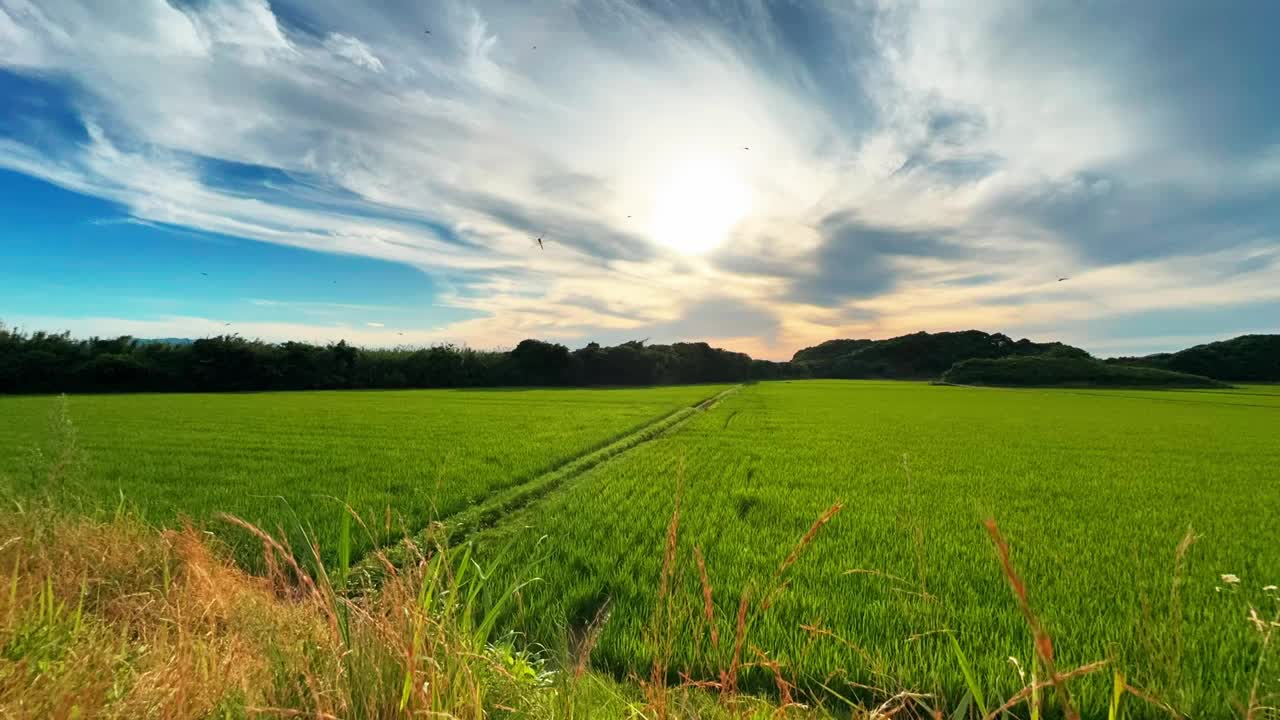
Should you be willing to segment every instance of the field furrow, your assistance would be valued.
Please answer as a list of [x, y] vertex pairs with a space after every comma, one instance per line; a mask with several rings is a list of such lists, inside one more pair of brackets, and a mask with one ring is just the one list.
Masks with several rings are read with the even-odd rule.
[[[49, 465], [51, 417], [56, 420], [60, 402], [50, 397], [0, 397], [0, 477], [8, 477], [19, 495], [65, 495], [84, 507], [114, 509], [122, 498], [150, 520], [166, 523], [183, 516], [203, 521], [225, 511], [291, 534], [304, 527], [316, 533], [326, 556], [332, 556], [345, 501], [360, 512], [369, 529], [356, 537], [357, 552], [483, 501], [499, 490], [525, 483], [673, 412], [703, 400], [725, 386], [688, 386], [629, 390], [450, 390], [367, 392], [263, 393], [204, 395], [75, 396], [68, 400], [65, 410], [76, 436], [78, 469], [50, 480], [39, 466]], [[44, 445], [46, 460], [34, 461], [32, 451]]]
[[442, 520], [450, 527], [450, 542], [462, 542], [472, 533], [485, 529], [508, 519], [542, 497], [599, 465], [665, 434], [675, 432], [698, 415], [712, 409], [722, 400], [743, 386], [733, 386], [705, 399], [691, 407], [683, 408], [622, 436], [606, 446], [574, 458], [559, 467], [532, 480], [509, 488], [496, 494], [484, 502]]

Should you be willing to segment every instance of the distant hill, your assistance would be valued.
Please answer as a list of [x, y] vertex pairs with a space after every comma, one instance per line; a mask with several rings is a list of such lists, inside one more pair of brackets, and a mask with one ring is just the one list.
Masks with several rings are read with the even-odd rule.
[[1037, 355], [1033, 356], [1011, 356], [995, 359], [971, 359], [958, 362], [942, 375], [942, 382], [970, 385], [1019, 387], [1227, 387], [1225, 383], [1202, 376], [1148, 367], [1111, 364], [1087, 357], [1069, 357], [1058, 355]]
[[831, 363], [838, 357], [849, 354], [873, 345], [880, 341], [865, 339], [832, 339], [824, 342], [816, 346], [804, 348], [796, 352], [791, 360], [792, 363], [806, 363], [812, 366]]
[[1056, 342], [1036, 343], [1024, 338], [1016, 341], [1000, 333], [990, 334], [976, 330], [935, 333], [920, 332], [883, 340], [833, 340], [796, 352], [791, 362], [794, 369], [815, 377], [905, 379], [935, 379], [959, 361], [975, 358], [995, 358], [1051, 354], [1066, 357], [1089, 358], [1089, 354], [1084, 350]]
[[1194, 374], [1227, 381], [1280, 381], [1280, 335], [1244, 335], [1232, 339], [1199, 345], [1173, 353], [1162, 353], [1139, 357], [1124, 357], [1108, 359], [1107, 363], [1117, 365], [1147, 367]]
[[190, 338], [137, 338], [132, 341], [138, 344], [144, 344], [142, 345], [153, 344], [178, 345], [189, 345], [195, 341]]

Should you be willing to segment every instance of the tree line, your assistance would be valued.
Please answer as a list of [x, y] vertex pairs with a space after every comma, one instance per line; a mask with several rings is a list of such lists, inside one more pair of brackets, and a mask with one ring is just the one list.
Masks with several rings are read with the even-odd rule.
[[572, 352], [565, 345], [526, 339], [509, 351], [484, 351], [449, 344], [417, 349], [377, 349], [356, 347], [343, 341], [322, 345], [299, 342], [272, 343], [230, 335], [175, 342], [152, 342], [129, 337], [74, 339], [68, 333], [24, 332], [0, 325], [0, 393], [183, 391], [187, 392], [381, 388], [450, 388], [510, 386], [600, 386], [738, 382], [781, 377], [788, 366], [716, 348], [700, 342], [653, 346], [637, 340], [610, 347], [593, 343]]
[[1254, 381], [1273, 382], [1280, 381], [1280, 335], [1253, 334], [1195, 346], [1173, 353], [1164, 353], [1139, 357], [1125, 357], [1108, 359], [1109, 364], [1149, 367], [1194, 374], [1230, 381]]
[[[1054, 342], [1042, 343], [974, 330], [936, 333], [921, 332], [883, 340], [838, 339], [798, 351], [789, 362], [772, 362], [694, 342], [664, 345], [633, 341], [605, 347], [594, 342], [574, 351], [561, 344], [528, 339], [509, 350], [486, 351], [448, 344], [425, 348], [380, 349], [355, 347], [343, 341], [322, 345], [299, 342], [272, 343], [230, 335], [193, 340], [150, 341], [130, 337], [74, 339], [68, 333], [26, 332], [0, 325], [0, 393], [295, 390], [381, 388], [448, 388], [514, 386], [621, 386], [734, 382], [797, 378], [937, 379], [958, 363], [971, 359], [1032, 358], [1087, 360], [1103, 385], [1123, 373], [1112, 373], [1082, 349]], [[1219, 380], [1280, 380], [1280, 336], [1253, 335], [1156, 356], [1110, 359], [1106, 363], [1189, 373]], [[980, 366], [991, 369], [1018, 369], [1024, 376], [1033, 368], [1037, 384], [1053, 384], [1060, 369], [1062, 384], [1078, 383], [1081, 363], [1054, 362]]]

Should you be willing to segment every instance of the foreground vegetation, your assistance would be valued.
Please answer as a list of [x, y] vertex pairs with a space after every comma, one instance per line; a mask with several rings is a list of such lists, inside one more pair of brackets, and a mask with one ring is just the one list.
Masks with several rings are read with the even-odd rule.
[[[879, 719], [901, 715], [958, 718], [1076, 713], [1070, 690], [1081, 677], [1111, 669], [1110, 717], [1143, 715], [1160, 704], [1103, 662], [1073, 669], [1055, 665], [1050, 654], [1034, 660], [1023, 689], [1007, 701], [986, 697], [980, 676], [954, 709], [944, 699], [904, 689], [870, 706], [827, 705], [821, 697], [803, 702], [780, 664], [756, 646], [751, 660], [736, 655], [713, 682], [669, 681], [661, 664], [621, 682], [591, 670], [594, 647], [610, 618], [602, 613], [581, 629], [568, 628], [559, 645], [530, 650], [521, 637], [499, 631], [495, 621], [502, 608], [516, 603], [537, 578], [502, 586], [490, 569], [477, 564], [469, 547], [451, 549], [443, 543], [404, 544], [405, 561], [394, 565], [378, 553], [388, 572], [378, 591], [355, 596], [346, 590], [346, 566], [323, 567], [313, 545], [300, 550], [312, 554], [314, 571], [278, 539], [231, 516], [223, 519], [255, 534], [271, 561], [265, 574], [248, 574], [228, 560], [227, 550], [192, 528], [158, 531], [125, 514], [94, 519], [44, 506], [0, 512], [0, 579], [8, 591], [0, 595], [0, 716], [16, 720], [92, 718], [487, 718], [856, 718]], [[777, 693], [767, 698], [739, 692], [738, 679], [751, 668], [766, 668], [777, 680]], [[998, 529], [990, 525], [999, 560], [1016, 595], [1020, 581]], [[660, 643], [671, 639], [674, 618], [659, 605], [648, 628]], [[1240, 713], [1248, 718], [1265, 709], [1265, 695], [1255, 693]], [[1260, 619], [1257, 633], [1265, 646], [1273, 627]], [[1052, 641], [1029, 613], [1027, 620], [1049, 647]], [[802, 552], [821, 524], [792, 550]]]
[[0, 511], [0, 578], [6, 590], [0, 594], [0, 717], [21, 720], [89, 718], [347, 718], [369, 720], [413, 717], [610, 718], [677, 716], [709, 718], [826, 717], [819, 711], [780, 710], [759, 699], [728, 695], [714, 699], [690, 687], [650, 691], [589, 672], [589, 645], [530, 652], [520, 648], [517, 637], [496, 631], [493, 614], [479, 611], [481, 598], [495, 610], [517, 599], [520, 585], [500, 586], [488, 579], [464, 549], [452, 553], [442, 545], [415, 546], [411, 559], [389, 575], [377, 594], [356, 598], [344, 594], [342, 566], [307, 574], [303, 558], [313, 550], [300, 547], [301, 558], [269, 535], [254, 529], [272, 563], [266, 575], [249, 574], [228, 561], [225, 549], [191, 528], [159, 532], [126, 515], [105, 519], [79, 517], [47, 508]]
[[[147, 520], [169, 522], [183, 516], [204, 521], [226, 511], [272, 530], [307, 528], [316, 534], [330, 560], [341, 529], [337, 510], [345, 502], [356, 509], [369, 526], [372, 543], [362, 534], [354, 539], [358, 553], [453, 513], [507, 487], [524, 482], [649, 423], [697, 403], [722, 389], [721, 385], [614, 390], [431, 391], [193, 395], [80, 395], [61, 402], [49, 397], [0, 397], [0, 475], [12, 477], [26, 496], [53, 494], [60, 502], [112, 508], [122, 501]], [[73, 442], [87, 466], [52, 483], [30, 468], [54, 454], [48, 447], [50, 423], [59, 442]], [[245, 557], [257, 555], [256, 542], [224, 526], [219, 530], [241, 544]]]
[[[1033, 609], [1009, 545], [993, 520], [986, 523], [998, 565], [1036, 645], [1027, 668], [1014, 664], [1022, 686], [1007, 699], [991, 695], [992, 679], [975, 673], [957, 644], [952, 661], [965, 673], [967, 688], [958, 701], [905, 688], [868, 704], [802, 690], [780, 652], [745, 642], [755, 616], [744, 594], [733, 635], [722, 640], [731, 650], [710, 681], [695, 681], [686, 667], [675, 673], [670, 648], [691, 627], [714, 638], [708, 570], [697, 554], [701, 582], [690, 599], [677, 580], [678, 507], [668, 526], [657, 600], [644, 631], [659, 650], [649, 671], [620, 681], [592, 670], [597, 643], [613, 617], [607, 608], [584, 625], [564, 627], [558, 645], [531, 648], [524, 637], [499, 630], [498, 617], [541, 579], [510, 582], [475, 559], [470, 546], [454, 548], [438, 541], [446, 532], [438, 525], [423, 545], [404, 540], [398, 564], [375, 552], [387, 571], [377, 591], [351, 594], [346, 564], [324, 567], [314, 543], [299, 549], [311, 564], [280, 540], [229, 515], [221, 519], [254, 534], [269, 559], [266, 573], [249, 574], [231, 562], [225, 548], [191, 527], [161, 532], [126, 514], [93, 518], [42, 505], [0, 512], [0, 579], [8, 591], [0, 595], [0, 716], [8, 718], [398, 718], [423, 716], [461, 718], [830, 718], [947, 717], [956, 718], [1080, 716], [1078, 686], [1091, 675], [1108, 678], [1107, 718], [1179, 715], [1178, 711], [1125, 677], [1114, 658], [1071, 668], [1054, 655], [1054, 638]], [[1247, 618], [1255, 634], [1254, 680], [1246, 701], [1214, 715], [1260, 718], [1270, 714], [1275, 691], [1260, 680], [1275, 654], [1270, 642], [1280, 623], [1280, 602], [1272, 615], [1261, 615], [1251, 606]], [[835, 505], [814, 522], [777, 567], [763, 605], [787, 592], [788, 573], [840, 509]], [[762, 697], [741, 692], [752, 671], [771, 675], [776, 692]], [[1191, 536], [1179, 546], [1175, 560], [1184, 561]], [[846, 643], [850, 659], [868, 651]], [[680, 612], [689, 605], [706, 607], [706, 614]], [[1174, 594], [1182, 567], [1174, 565]]]

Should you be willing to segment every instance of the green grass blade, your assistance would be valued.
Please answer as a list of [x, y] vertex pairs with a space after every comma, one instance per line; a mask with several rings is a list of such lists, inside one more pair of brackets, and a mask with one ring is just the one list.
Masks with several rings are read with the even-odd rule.
[[951, 643], [952, 650], [969, 690], [983, 717], [988, 715], [987, 707], [980, 688], [966, 656], [953, 633], [948, 633]]
[[963, 720], [967, 717], [973, 698], [973, 691], [967, 691], [951, 716], [951, 720]]
[[1110, 700], [1108, 715], [1108, 720], [1120, 720], [1122, 716], [1121, 703], [1126, 687], [1126, 679], [1119, 669], [1115, 669], [1113, 673], [1113, 688]]
[[348, 479], [345, 500], [342, 507], [338, 543], [339, 590], [346, 590], [351, 562], [351, 543], [352, 485]]
[[1040, 695], [1037, 686], [1037, 676], [1035, 670], [1034, 662], [1031, 673], [1032, 692], [1029, 701], [1031, 705], [1030, 712], [1030, 720], [1040, 720]]

